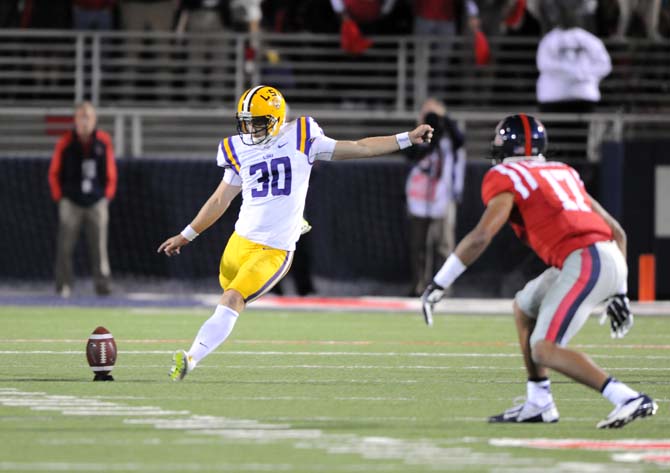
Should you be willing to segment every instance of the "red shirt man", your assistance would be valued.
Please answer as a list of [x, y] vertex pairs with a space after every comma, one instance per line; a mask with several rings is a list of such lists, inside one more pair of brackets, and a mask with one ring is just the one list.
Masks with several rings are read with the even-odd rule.
[[88, 241], [89, 259], [97, 295], [108, 295], [111, 290], [110, 284], [111, 274], [107, 247], [109, 216], [109, 203], [115, 195], [117, 186], [117, 170], [111, 138], [106, 132], [97, 129], [97, 115], [92, 103], [84, 102], [76, 107], [74, 119], [74, 129], [66, 133], [56, 144], [50, 165], [48, 179], [53, 200], [57, 203], [59, 223], [55, 267], [56, 292], [62, 297], [69, 297], [74, 283], [74, 269], [73, 265], [74, 249], [82, 228]]

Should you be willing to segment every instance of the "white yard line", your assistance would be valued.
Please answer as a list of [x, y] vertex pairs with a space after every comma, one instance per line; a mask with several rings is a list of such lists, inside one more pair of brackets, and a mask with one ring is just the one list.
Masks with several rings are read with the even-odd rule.
[[[83, 405], [104, 407], [102, 414], [121, 417], [125, 425], [149, 425], [159, 430], [179, 430], [195, 436], [216, 437], [235, 443], [265, 444], [270, 443], [286, 443], [297, 449], [319, 450], [332, 454], [353, 454], [365, 459], [385, 462], [383, 471], [392, 470], [402, 470], [402, 465], [420, 465], [436, 469], [460, 471], [469, 466], [500, 465], [518, 468], [531, 465], [530, 459], [517, 459], [503, 452], [498, 454], [480, 453], [465, 447], [445, 447], [430, 439], [409, 440], [386, 437], [372, 437], [353, 434], [330, 434], [318, 429], [293, 428], [289, 423], [270, 423], [253, 420], [194, 415], [187, 411], [171, 411], [152, 406], [132, 406], [77, 396], [50, 395], [43, 392], [25, 392], [12, 388], [0, 388], [0, 404], [11, 407], [28, 408], [35, 410], [56, 410], [67, 416], [87, 416], [102, 415], [97, 408], [72, 409], [71, 405], [78, 402]], [[0, 471], [153, 471], [158, 464], [130, 463], [115, 463], [0, 462]], [[209, 465], [193, 464], [171, 465], [182, 471], [193, 471], [218, 470]], [[248, 471], [286, 471], [283, 465], [253, 464]], [[324, 469], [318, 468], [313, 471], [340, 471], [338, 468], [324, 465]], [[376, 471], [365, 463], [360, 465], [360, 471]], [[235, 465], [220, 465], [222, 472]], [[162, 471], [176, 471], [166, 467]], [[341, 471], [357, 471], [358, 465], [354, 469]], [[236, 471], [246, 471], [242, 466]], [[272, 470], [263, 470], [270, 465]]]
[[[272, 356], [329, 357], [376, 357], [385, 358], [389, 357], [408, 358], [515, 358], [521, 358], [521, 354], [511, 353], [470, 353], [412, 352], [361, 352], [317, 351], [313, 352], [305, 351], [298, 352], [290, 351], [222, 351], [212, 352], [208, 357], [223, 356]], [[0, 355], [82, 355], [83, 350], [0, 350]], [[604, 359], [649, 360], [670, 360], [670, 355], [639, 355], [627, 354], [623, 355], [591, 354], [591, 358]], [[119, 350], [119, 356], [152, 355], [171, 355], [175, 352], [169, 350]]]

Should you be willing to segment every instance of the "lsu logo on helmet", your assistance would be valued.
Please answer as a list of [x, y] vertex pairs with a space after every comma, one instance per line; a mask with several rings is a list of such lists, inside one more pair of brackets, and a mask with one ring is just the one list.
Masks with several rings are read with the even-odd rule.
[[265, 144], [278, 134], [286, 116], [286, 104], [283, 96], [275, 87], [261, 85], [246, 90], [241, 96], [238, 102], [236, 116], [238, 133], [243, 142], [248, 145], [254, 145]]

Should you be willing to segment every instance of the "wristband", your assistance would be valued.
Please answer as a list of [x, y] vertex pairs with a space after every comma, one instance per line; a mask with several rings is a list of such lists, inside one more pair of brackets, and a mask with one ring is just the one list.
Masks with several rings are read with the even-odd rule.
[[199, 234], [189, 225], [187, 225], [181, 233], [182, 236], [189, 241], [193, 241]]
[[467, 268], [455, 253], [452, 253], [447, 259], [442, 267], [434, 277], [434, 281], [445, 289], [451, 285]]
[[409, 132], [405, 132], [403, 133], [399, 133], [395, 135], [395, 138], [399, 147], [401, 150], [412, 146], [413, 143], [411, 141], [409, 137]]

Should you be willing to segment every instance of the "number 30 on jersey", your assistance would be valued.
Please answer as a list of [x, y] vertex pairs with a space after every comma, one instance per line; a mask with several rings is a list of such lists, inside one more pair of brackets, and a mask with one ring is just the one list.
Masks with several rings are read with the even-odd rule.
[[251, 189], [251, 195], [253, 198], [266, 197], [270, 192], [272, 196], [290, 195], [291, 191], [291, 166], [289, 157], [285, 156], [284, 157], [272, 158], [269, 162], [263, 161], [253, 164], [249, 169], [250, 176], [253, 177], [259, 175], [257, 179], [258, 186]]

